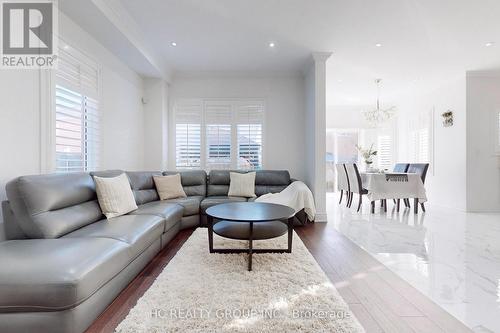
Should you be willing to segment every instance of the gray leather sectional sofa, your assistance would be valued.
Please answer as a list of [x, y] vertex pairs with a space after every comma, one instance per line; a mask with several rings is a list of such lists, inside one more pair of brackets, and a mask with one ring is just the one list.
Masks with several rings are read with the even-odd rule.
[[[188, 198], [159, 201], [152, 176], [162, 172], [127, 172], [136, 201], [138, 209], [126, 215], [107, 220], [103, 216], [96, 198], [95, 186], [92, 176], [117, 176], [125, 171], [112, 170], [93, 173], [56, 174], [25, 176], [13, 180], [6, 185], [8, 201], [2, 203], [6, 234], [9, 240], [0, 243], [0, 333], [13, 332], [83, 332], [159, 251], [182, 229], [200, 226], [206, 223], [205, 210], [214, 204], [247, 200], [227, 196], [229, 185], [229, 171], [211, 171], [208, 176], [204, 171], [181, 171], [181, 181]], [[292, 181], [287, 171], [257, 171], [256, 195], [281, 191]], [[179, 172], [163, 172], [168, 175]]]

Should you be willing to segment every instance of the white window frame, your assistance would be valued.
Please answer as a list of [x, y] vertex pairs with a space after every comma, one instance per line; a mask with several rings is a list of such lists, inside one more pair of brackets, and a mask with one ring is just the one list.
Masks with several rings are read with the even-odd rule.
[[[391, 130], [391, 132], [379, 133], [377, 135], [377, 165], [378, 169], [382, 169], [390, 171], [391, 172], [395, 162], [395, 138], [392, 132]], [[386, 138], [388, 137], [390, 141], [389, 152], [390, 156], [388, 157], [390, 158], [387, 165], [382, 165], [382, 157], [381, 140], [382, 138]]]
[[[433, 176], [434, 172], [434, 137], [435, 111], [433, 107], [430, 111], [422, 112], [411, 117], [408, 121], [408, 130], [407, 134], [408, 146], [408, 163], [429, 163], [429, 171]], [[423, 160], [418, 157], [421, 153], [421, 139], [420, 135], [423, 130], [428, 130], [428, 160]], [[413, 135], [417, 136], [416, 141], [412, 140]], [[416, 154], [411, 154], [412, 150]]]
[[[56, 69], [40, 69], [40, 101], [41, 105], [40, 110], [40, 149], [41, 153], [40, 160], [40, 169], [42, 173], [51, 173], [56, 171], [56, 109], [55, 100], [56, 86], [58, 82], [56, 78]], [[91, 97], [95, 99], [100, 103], [102, 99], [102, 68], [100, 63], [87, 53], [69, 44], [60, 37], [58, 41], [58, 46], [66, 52], [70, 52], [75, 56], [81, 59], [85, 62], [95, 64], [97, 71], [97, 93]], [[98, 147], [98, 152], [102, 157], [102, 143]], [[100, 164], [95, 167], [99, 168]]]
[[260, 123], [262, 127], [261, 158], [261, 169], [264, 169], [266, 158], [265, 150], [266, 134], [266, 102], [264, 98], [185, 98], [175, 101], [172, 105], [171, 121], [170, 132], [170, 153], [169, 164], [171, 169], [183, 169], [177, 167], [176, 148], [176, 130], [178, 109], [183, 105], [190, 104], [197, 104], [201, 106], [201, 136], [200, 140], [201, 144], [200, 150], [201, 158], [200, 169], [209, 170], [207, 163], [206, 128], [205, 110], [207, 105], [222, 104], [231, 105], [232, 120], [231, 121], [231, 162], [230, 169], [238, 169], [238, 151], [237, 128], [238, 123], [236, 115], [238, 106], [247, 103], [254, 103], [259, 104], [262, 108], [262, 119]]
[[[202, 163], [201, 168], [208, 170], [212, 169], [210, 164], [208, 163], [209, 159], [209, 146], [207, 140], [207, 130], [209, 125], [229, 125], [230, 133], [230, 153], [229, 164], [226, 169], [233, 169], [235, 162], [235, 152], [234, 139], [236, 134], [234, 125], [235, 121], [235, 111], [233, 103], [223, 99], [219, 100], [212, 99], [214, 100], [204, 100], [202, 104], [202, 148], [201, 146], [202, 154]], [[227, 118], [219, 121], [215, 121], [209, 118], [208, 111], [211, 108], [226, 108], [226, 112], [230, 113], [221, 118]], [[218, 169], [220, 168], [214, 167], [213, 169]]]

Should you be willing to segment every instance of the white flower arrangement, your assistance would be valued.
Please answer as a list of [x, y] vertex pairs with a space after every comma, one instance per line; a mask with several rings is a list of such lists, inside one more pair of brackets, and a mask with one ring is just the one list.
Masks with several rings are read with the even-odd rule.
[[363, 158], [365, 163], [369, 166], [373, 163], [373, 156], [375, 156], [377, 155], [377, 151], [375, 150], [373, 150], [373, 144], [372, 144], [369, 149], [363, 149], [361, 146], [357, 145], [356, 146], [356, 147], [360, 153]]

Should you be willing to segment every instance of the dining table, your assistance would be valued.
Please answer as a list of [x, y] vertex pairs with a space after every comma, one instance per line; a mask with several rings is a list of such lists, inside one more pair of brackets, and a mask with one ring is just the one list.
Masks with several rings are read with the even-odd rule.
[[360, 175], [363, 188], [367, 190], [367, 198], [372, 202], [377, 200], [396, 199], [403, 199], [410, 198], [415, 199], [415, 204], [427, 202], [426, 190], [419, 174], [411, 173], [379, 172], [361, 172]]

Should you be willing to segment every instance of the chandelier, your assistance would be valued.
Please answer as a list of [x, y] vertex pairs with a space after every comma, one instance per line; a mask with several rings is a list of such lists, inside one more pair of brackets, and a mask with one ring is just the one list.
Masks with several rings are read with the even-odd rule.
[[376, 108], [369, 111], [364, 111], [363, 113], [366, 120], [373, 126], [377, 126], [390, 120], [396, 113], [396, 107], [392, 106], [384, 109], [380, 107], [380, 84], [383, 79], [376, 79], [375, 82], [377, 86], [377, 95]]

